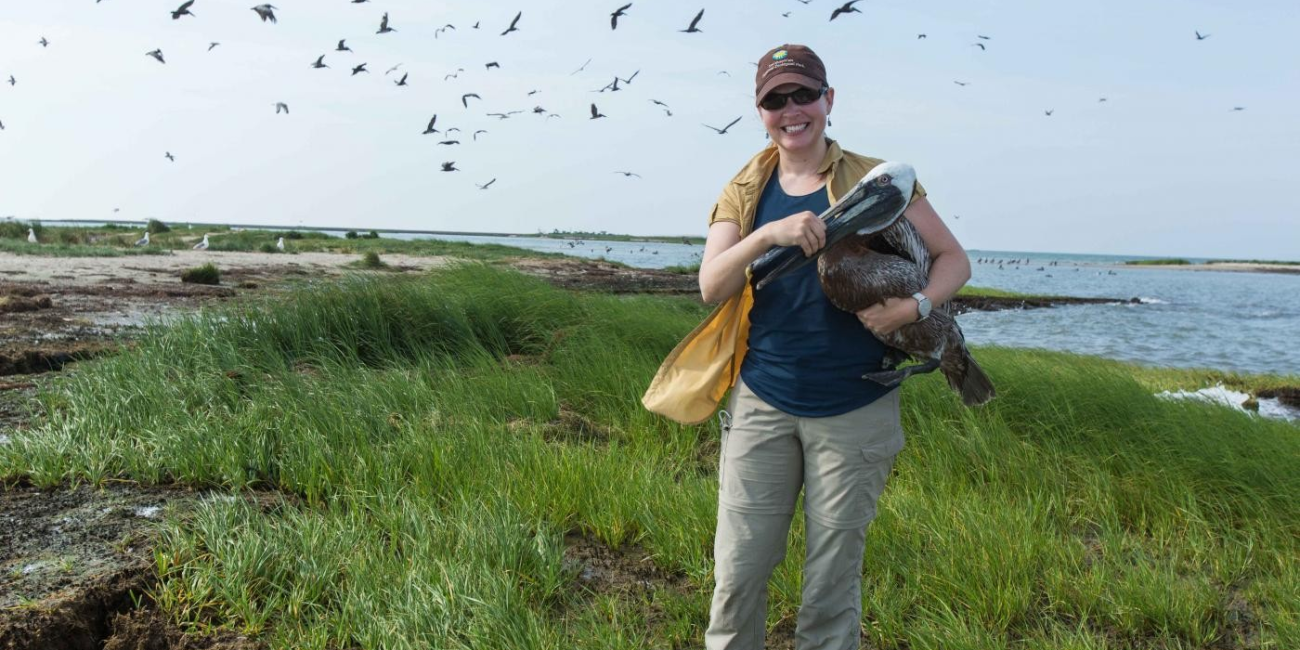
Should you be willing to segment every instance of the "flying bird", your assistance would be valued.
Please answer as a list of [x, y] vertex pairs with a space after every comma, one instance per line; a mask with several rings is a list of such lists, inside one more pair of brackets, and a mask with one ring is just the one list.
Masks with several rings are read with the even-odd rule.
[[459, 73], [464, 71], [464, 69], [459, 67], [455, 73], [448, 74], [444, 76], [444, 81], [450, 78], [458, 78]]
[[606, 117], [604, 114], [599, 113], [596, 105], [593, 102], [590, 109], [591, 111], [591, 115], [590, 119], [594, 119]]
[[208, 49], [209, 52], [216, 47], [220, 45], [220, 43], [218, 42], [210, 42]]
[[569, 74], [571, 76], [580, 72], [584, 70], [586, 66], [593, 60], [589, 58], [585, 63], [576, 70]]
[[284, 114], [289, 114], [289, 108], [286, 103], [282, 102], [276, 102], [275, 105], [277, 116], [283, 110]]
[[4, 130], [5, 129], [4, 125], [2, 121], [0, 121], [0, 130]]
[[639, 174], [629, 171], [622, 171], [616, 170], [612, 173], [621, 174], [626, 177], [630, 177], [634, 176], [638, 178], [643, 178]]
[[980, 43], [973, 43], [972, 46], [974, 46], [979, 47], [982, 51], [986, 51], [986, 48], [984, 44]]
[[983, 35], [978, 35], [977, 33], [977, 38], [984, 40], [991, 40], [991, 38], [987, 36]]
[[444, 140], [437, 143], [440, 145], [456, 145], [461, 143], [457, 140]]
[[1235, 112], [1238, 111], [1244, 111], [1246, 107], [1238, 106], [1234, 106], [1231, 110]]
[[963, 87], [969, 85], [969, 82], [964, 82], [956, 80], [955, 79], [953, 83]]
[[345, 39], [340, 39], [336, 47], [336, 51], [347, 51], [352, 52], [351, 48], [345, 45]]
[[172, 19], [175, 20], [180, 18], [181, 16], [186, 15], [194, 16], [194, 14], [188, 10], [194, 4], [195, 0], [188, 0], [182, 4], [175, 10], [171, 12]]
[[724, 134], [734, 125], [741, 120], [743, 116], [738, 117], [730, 123], [725, 127], [721, 129], [707, 125], [707, 124], [703, 125], [715, 131], [719, 134]]
[[467, 93], [462, 96], [462, 102], [464, 107], [467, 108], [467, 99], [471, 97], [482, 100], [478, 94], [474, 93]]
[[853, 6], [858, 0], [850, 0], [841, 6], [833, 10], [830, 19], [832, 21], [841, 14], [854, 12], [861, 13], [860, 10]]
[[404, 73], [401, 79], [395, 82], [395, 85], [400, 86], [405, 86], [407, 85], [406, 81], [408, 77], [409, 73]]
[[[48, 47], [49, 42], [46, 38], [42, 36], [38, 43], [44, 47]], [[192, 4], [193, 0], [190, 0], [190, 2], [187, 2], [185, 6]]]
[[437, 38], [439, 34], [449, 29], [455, 30], [455, 26], [450, 24], [446, 24], [442, 27], [438, 28], [434, 31], [435, 38]]
[[274, 24], [277, 20], [273, 10], [276, 9], [273, 5], [267, 4], [262, 4], [250, 8], [257, 13], [264, 23], [268, 20]]
[[610, 14], [611, 18], [611, 29], [613, 30], [617, 28], [617, 23], [618, 17], [626, 15], [625, 11], [632, 6], [632, 3], [628, 3], [620, 7], [614, 12]]
[[1098, 101], [1099, 103], [1108, 101], [1106, 97], [1100, 97]]
[[515, 17], [512, 21], [507, 29], [499, 35], [503, 36], [513, 31], [518, 31], [516, 26], [522, 14], [521, 10]]
[[15, 76], [11, 75], [8, 80], [8, 81], [11, 85], [12, 86], [16, 85], [16, 81]]
[[1053, 115], [1054, 109], [1046, 109], [1044, 112], [1045, 116], [1049, 116]]
[[169, 152], [165, 152], [165, 157], [171, 161], [174, 162], [175, 160], [174, 156]]
[[485, 64], [485, 69], [491, 69], [495, 67], [499, 69], [500, 67], [499, 63], [495, 61], [493, 61]]
[[[625, 84], [630, 85], [632, 81], [639, 73], [639, 69], [632, 74], [632, 75], [625, 79], [620, 80]], [[618, 78], [616, 75], [616, 79]]]
[[427, 127], [421, 134], [427, 134], [440, 132], [434, 127], [438, 116], [435, 113], [428, 123]]
[[497, 178], [494, 178], [484, 184], [480, 185], [476, 184], [477, 187], [481, 190], [485, 190], [495, 182]]
[[195, 244], [192, 248], [194, 250], [207, 250], [209, 246], [209, 235], [205, 233], [201, 242]]
[[[145, 54], [154, 58], [161, 63], [165, 64], [166, 63], [161, 49], [156, 49]], [[12, 83], [12, 76], [11, 78], [11, 85]]]
[[395, 71], [400, 68], [403, 64], [399, 63], [395, 65], [386, 70], [384, 74], [387, 75], [394, 71]]
[[687, 29], [678, 31], [686, 33], [697, 33], [703, 31], [696, 28], [704, 13], [704, 9], [701, 9], [690, 23]]
[[323, 59], [324, 55], [322, 53], [315, 62], [311, 64], [311, 68], [312, 67], [317, 69], [330, 67], [323, 63]]
[[480, 129], [481, 130], [476, 130], [472, 135], [473, 140], [477, 141], [477, 135], [480, 133], [489, 133], [487, 132], [489, 131]]
[[1197, 41], [1203, 40], [1209, 37], [1211, 35], [1209, 34], [1205, 34], [1203, 35], [1199, 33], [1199, 31], [1194, 30], [1195, 35]]
[[376, 34], [383, 34], [391, 32], [396, 31], [395, 29], [389, 27], [389, 16], [387, 12], [385, 12], [382, 17], [380, 27]]
[[916, 35], [918, 40], [927, 38], [927, 35], [924, 33], [920, 33]]
[[458, 171], [460, 170], [454, 167], [455, 163], [454, 161], [450, 161], [441, 163], [441, 171], [445, 172]]
[[369, 71], [364, 67], [368, 64], [363, 62], [363, 63], [353, 68], [352, 69], [351, 76], [354, 76], [360, 72], [365, 72], [369, 73]]

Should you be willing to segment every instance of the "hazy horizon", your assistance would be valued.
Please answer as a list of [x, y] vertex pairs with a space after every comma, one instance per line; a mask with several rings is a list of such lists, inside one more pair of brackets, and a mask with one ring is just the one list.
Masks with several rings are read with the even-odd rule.
[[[858, 2], [860, 12], [826, 20], [838, 2], [782, 0], [748, 3], [735, 0], [634, 4], [611, 31], [608, 14], [626, 2], [520, 2], [511, 6], [463, 2], [281, 0], [276, 24], [260, 21], [247, 2], [196, 0], [193, 16], [169, 17], [178, 2], [53, 0], [10, 5], [0, 20], [0, 215], [41, 221], [157, 218], [168, 223], [241, 223], [277, 227], [532, 233], [557, 229], [651, 236], [704, 236], [710, 209], [724, 185], [766, 141], [752, 103], [754, 62], [768, 47], [785, 42], [807, 43], [825, 59], [836, 98], [828, 134], [853, 152], [912, 163], [946, 223], [967, 249], [1192, 258], [1300, 260], [1300, 198], [1284, 189], [1296, 175], [1300, 128], [1294, 109], [1300, 97], [1300, 45], [1291, 35], [1300, 25], [1300, 5], [1273, 0], [1243, 8], [1163, 0], [1138, 6], [1112, 1], [1081, 5]], [[680, 33], [702, 6], [706, 9], [697, 34]], [[617, 93], [592, 91], [635, 72]], [[742, 120], [722, 137], [702, 125], [723, 126], [738, 116]], [[384, 11], [396, 33], [375, 35]], [[433, 113], [442, 134], [420, 135]], [[459, 145], [437, 145], [451, 126]], [[522, 10], [517, 33], [499, 35]], [[593, 101], [608, 118], [587, 119]], [[458, 172], [439, 172], [443, 161], [455, 161]], [[501, 121], [485, 113], [523, 111]], [[161, 48], [166, 65], [144, 55]], [[333, 51], [342, 37], [354, 52]], [[323, 53], [327, 69], [309, 67]], [[349, 74], [362, 61], [370, 73]]]

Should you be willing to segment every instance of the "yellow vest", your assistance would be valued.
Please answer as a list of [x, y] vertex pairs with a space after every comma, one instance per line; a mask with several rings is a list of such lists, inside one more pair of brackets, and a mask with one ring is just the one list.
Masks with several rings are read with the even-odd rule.
[[[675, 347], [663, 362], [641, 401], [648, 410], [685, 424], [696, 424], [710, 418], [729, 389], [734, 385], [746, 353], [749, 328], [748, 314], [753, 305], [752, 287], [747, 281], [743, 290], [723, 302]], [[776, 166], [779, 158], [776, 146], [770, 145], [751, 159], [725, 187], [711, 213], [709, 225], [719, 221], [730, 221], [739, 225], [742, 239], [752, 231], [761, 192]], [[835, 141], [828, 139], [829, 148], [819, 168], [818, 173], [831, 172], [826, 186], [829, 200], [832, 205], [882, 160], [843, 151]], [[911, 201], [926, 194], [918, 181]]]

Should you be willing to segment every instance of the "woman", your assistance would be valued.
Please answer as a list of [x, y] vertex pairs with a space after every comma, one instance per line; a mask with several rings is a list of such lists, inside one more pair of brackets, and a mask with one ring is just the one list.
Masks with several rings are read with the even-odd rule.
[[730, 387], [729, 413], [723, 412], [718, 520], [715, 541], [715, 588], [705, 640], [707, 650], [759, 650], [764, 646], [767, 580], [785, 554], [787, 536], [799, 490], [803, 488], [807, 547], [802, 598], [796, 626], [796, 649], [858, 648], [861, 613], [861, 573], [866, 530], [903, 440], [897, 392], [861, 379], [863, 373], [880, 369], [885, 347], [875, 338], [928, 315], [929, 303], [942, 305], [970, 278], [970, 265], [964, 250], [931, 207], [919, 182], [904, 215], [917, 228], [933, 258], [928, 285], [917, 297], [895, 298], [853, 314], [832, 307], [822, 292], [814, 264], [753, 292], [747, 281], [747, 266], [772, 246], [799, 246], [810, 255], [825, 245], [825, 228], [817, 216], [881, 161], [844, 151], [823, 133], [836, 96], [819, 57], [806, 46], [786, 44], [768, 51], [760, 60], [756, 76], [756, 110], [773, 144], [754, 157], [726, 186], [712, 213], [699, 279], [703, 300], [723, 304], [667, 358], [643, 400], [648, 408], [682, 421], [698, 421]]

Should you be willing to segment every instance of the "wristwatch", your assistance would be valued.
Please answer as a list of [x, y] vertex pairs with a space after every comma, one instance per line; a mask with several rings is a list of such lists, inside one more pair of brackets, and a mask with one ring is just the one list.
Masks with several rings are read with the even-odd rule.
[[918, 302], [918, 312], [919, 316], [918, 321], [924, 320], [931, 314], [931, 302], [927, 296], [920, 292], [916, 292], [911, 296]]

